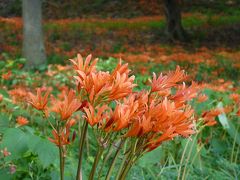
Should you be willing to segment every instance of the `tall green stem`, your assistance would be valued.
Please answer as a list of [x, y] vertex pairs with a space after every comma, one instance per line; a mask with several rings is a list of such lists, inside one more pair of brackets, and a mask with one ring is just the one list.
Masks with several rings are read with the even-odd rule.
[[112, 153], [112, 145], [113, 147], [112, 142], [109, 146], [108, 150], [107, 151], [105, 156], [104, 154], [104, 159], [102, 164], [98, 173], [98, 180], [100, 180], [102, 171], [104, 166], [105, 166], [106, 163]]
[[89, 176], [89, 180], [93, 180], [94, 179], [94, 175], [99, 161], [103, 152], [104, 148], [100, 146], [99, 146], [97, 154], [94, 160], [94, 163], [92, 167], [91, 172]]
[[88, 126], [88, 122], [86, 121], [84, 121], [82, 129], [80, 138], [79, 143], [79, 157], [78, 166], [76, 180], [82, 180], [82, 170], [81, 172], [82, 166], [82, 162], [83, 148], [84, 144], [87, 131]]
[[109, 180], [111, 176], [112, 171], [114, 167], [118, 156], [120, 152], [121, 148], [124, 143], [124, 140], [122, 140], [119, 145], [117, 150], [115, 154], [112, 162], [107, 174], [106, 179], [107, 180]]
[[62, 147], [63, 146], [59, 145], [59, 151], [60, 165], [60, 176], [61, 180], [64, 180], [64, 160], [63, 157], [64, 159], [63, 154]]
[[132, 161], [134, 157], [134, 153], [132, 152], [131, 152], [125, 162], [126, 165], [122, 171], [120, 176], [119, 179], [120, 180], [125, 180], [125, 178], [133, 163], [133, 161]]
[[63, 180], [64, 180], [64, 159], [63, 152], [63, 148], [61, 140], [60, 131], [60, 123], [59, 121], [55, 122], [57, 123], [57, 130], [58, 136], [59, 146], [58, 144], [59, 152], [60, 166], [60, 179]]

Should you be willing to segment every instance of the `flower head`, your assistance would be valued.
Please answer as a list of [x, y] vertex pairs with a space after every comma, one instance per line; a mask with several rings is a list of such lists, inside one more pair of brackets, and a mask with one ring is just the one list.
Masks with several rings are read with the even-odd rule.
[[204, 94], [200, 94], [202, 95], [199, 95], [197, 101], [198, 99], [199, 104], [200, 103], [207, 101], [208, 97], [208, 96]]
[[63, 100], [59, 100], [59, 99], [52, 98], [52, 104], [53, 106], [52, 111], [57, 113], [60, 114], [61, 120], [66, 120], [71, 117], [72, 114], [78, 110], [81, 106], [82, 105], [79, 99], [76, 98], [75, 93], [71, 88], [67, 94], [64, 90], [63, 93]]
[[21, 116], [18, 116], [16, 120], [18, 125], [21, 126], [23, 126], [29, 123], [29, 121], [25, 118]]
[[45, 110], [48, 102], [48, 97], [50, 93], [50, 92], [49, 88], [45, 93], [46, 94], [42, 95], [43, 90], [41, 88], [37, 88], [37, 94], [35, 95], [31, 93], [29, 93], [29, 97], [30, 99], [29, 103], [32, 104], [33, 107], [39, 110]]
[[179, 82], [180, 82], [187, 78], [186, 77], [185, 72], [183, 70], [182, 71], [178, 65], [175, 71], [176, 72], [170, 72], [166, 75], [160, 74], [158, 78], [154, 72], [153, 75], [153, 79], [151, 83], [151, 90], [152, 92], [161, 91], [165, 90], [174, 86]]
[[5, 147], [2, 151], [1, 149], [1, 153], [2, 153], [4, 157], [6, 157], [12, 154], [7, 150], [7, 147]]
[[4, 95], [0, 94], [0, 102], [2, 102], [3, 98], [3, 96]]
[[58, 146], [61, 146], [70, 144], [70, 137], [69, 139], [70, 134], [70, 130], [69, 128], [65, 128], [67, 129], [63, 130], [59, 135], [56, 130], [52, 130], [52, 132], [53, 138], [48, 138], [50, 141]]
[[85, 118], [91, 126], [94, 126], [96, 124], [104, 122], [102, 121], [106, 118], [106, 114], [105, 112], [110, 108], [106, 105], [100, 106], [98, 106], [95, 108], [91, 105], [89, 105], [87, 109], [86, 107], [83, 108], [86, 115], [84, 116]]
[[70, 59], [70, 60], [73, 64], [75, 70], [83, 72], [85, 75], [89, 75], [91, 72], [95, 72], [96, 70], [96, 66], [98, 59], [95, 59], [90, 65], [91, 58], [92, 60], [92, 56], [91, 54], [87, 56], [85, 61], [83, 61], [83, 59], [81, 55], [79, 53], [76, 60]]
[[217, 122], [215, 119], [215, 117], [216, 117], [221, 114], [222, 114], [222, 112], [218, 107], [217, 109], [213, 109], [209, 111], [207, 111], [202, 114], [202, 118], [204, 119], [204, 124], [207, 126], [213, 126], [218, 123]]

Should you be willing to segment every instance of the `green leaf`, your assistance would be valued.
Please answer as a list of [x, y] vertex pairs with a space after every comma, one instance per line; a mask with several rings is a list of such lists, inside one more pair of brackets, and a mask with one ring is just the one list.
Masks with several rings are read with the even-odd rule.
[[[240, 144], [240, 135], [238, 131], [235, 127], [233, 123], [230, 121], [228, 119], [225, 113], [223, 113], [219, 115], [218, 118], [220, 122], [223, 127], [228, 133], [236, 142], [239, 146]], [[217, 107], [222, 108], [223, 108], [223, 103], [221, 102], [219, 102], [217, 106]]]
[[11, 176], [12, 176], [7, 168], [1, 168], [0, 171], [0, 179], [5, 180], [11, 180], [12, 179]]
[[20, 158], [22, 154], [26, 152], [28, 148], [27, 143], [28, 145], [28, 136], [21, 130], [17, 128], [10, 128], [6, 130], [4, 136], [3, 135], [3, 140], [0, 146], [1, 148], [2, 149], [6, 147], [11, 154], [11, 155], [6, 158], [10, 159], [12, 159], [11, 160]]
[[158, 148], [152, 151], [145, 154], [139, 161], [139, 165], [143, 167], [147, 167], [151, 165], [151, 166], [155, 164], [160, 162], [161, 155], [163, 154], [161, 147], [158, 147]]
[[47, 167], [50, 165], [55, 163], [58, 157], [58, 150], [56, 146], [48, 140], [35, 135], [30, 135], [29, 138], [28, 146], [31, 151], [38, 156], [40, 163], [44, 166], [42, 167]]
[[7, 115], [5, 114], [0, 114], [0, 133], [2, 133], [8, 128], [9, 124], [9, 120]]

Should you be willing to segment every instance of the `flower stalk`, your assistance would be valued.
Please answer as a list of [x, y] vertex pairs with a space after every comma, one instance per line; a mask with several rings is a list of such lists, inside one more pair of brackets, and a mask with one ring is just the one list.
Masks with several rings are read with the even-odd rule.
[[109, 180], [111, 177], [112, 172], [114, 168], [115, 164], [117, 160], [118, 155], [120, 154], [120, 150], [121, 150], [123, 143], [124, 145], [125, 140], [126, 139], [122, 140], [121, 140], [120, 144], [119, 144], [114, 156], [114, 157], [108, 171], [106, 176], [106, 180]]
[[78, 166], [76, 180], [82, 180], [82, 163], [83, 149], [86, 136], [87, 133], [88, 123], [87, 121], [84, 121], [82, 129], [80, 138], [79, 143], [79, 153]]
[[98, 163], [101, 158], [102, 154], [104, 150], [104, 148], [100, 146], [99, 145], [98, 151], [94, 160], [94, 164], [93, 165], [89, 176], [89, 180], [93, 180], [94, 178], [95, 173], [97, 168]]
[[57, 122], [57, 126], [58, 138], [59, 144], [58, 146], [59, 152], [60, 166], [59, 164], [60, 168], [60, 179], [63, 180], [64, 180], [64, 157], [63, 148], [61, 140], [61, 136], [60, 133], [61, 135], [60, 130], [61, 132], [60, 127], [60, 122]]

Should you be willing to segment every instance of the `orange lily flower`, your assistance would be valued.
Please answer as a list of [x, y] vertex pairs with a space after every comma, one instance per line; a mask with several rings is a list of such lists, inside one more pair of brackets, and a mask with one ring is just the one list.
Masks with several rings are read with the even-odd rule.
[[7, 73], [3, 74], [2, 73], [2, 78], [5, 80], [9, 80], [10, 79], [12, 75], [12, 71], [8, 71]]
[[154, 92], [161, 91], [165, 90], [174, 86], [179, 82], [180, 82], [187, 78], [186, 77], [185, 73], [182, 69], [181, 71], [179, 66], [178, 65], [175, 71], [176, 72], [170, 72], [166, 75], [165, 76], [161, 73], [157, 79], [157, 77], [155, 73], [153, 73], [153, 79], [151, 85], [151, 91]]
[[120, 59], [116, 67], [111, 74], [111, 77], [114, 78], [116, 77], [119, 72], [120, 75], [124, 74], [128, 74], [127, 75], [130, 73], [130, 69], [128, 69], [128, 63], [122, 64], [122, 60]]
[[87, 76], [80, 71], [77, 71], [79, 75], [75, 77], [77, 80], [81, 89], [85, 89], [88, 94], [89, 94], [89, 98], [91, 103], [96, 100], [96, 101], [100, 99], [99, 98], [103, 99], [107, 99], [103, 97], [105, 97], [110, 93], [111, 87], [109, 83], [110, 76], [109, 73], [103, 72], [91, 73]]
[[81, 102], [75, 97], [75, 93], [72, 89], [68, 92], [67, 96], [63, 91], [64, 95], [64, 100], [63, 101], [59, 100], [57, 100], [53, 98], [52, 101], [53, 106], [52, 111], [60, 114], [61, 120], [66, 120], [71, 117], [71, 115], [75, 112], [81, 107]]
[[111, 91], [109, 95], [109, 100], [116, 100], [125, 97], [131, 93], [132, 93], [132, 89], [137, 85], [132, 83], [134, 82], [135, 76], [132, 76], [128, 78], [127, 74], [125, 74], [125, 73], [121, 75], [118, 71], [116, 74], [116, 79], [114, 79]]
[[236, 114], [238, 114], [236, 115], [240, 117], [240, 108], [239, 108]]
[[217, 124], [217, 120], [216, 122], [215, 117], [223, 113], [222, 112], [220, 109], [214, 109], [207, 112], [204, 112], [202, 115], [202, 116], [204, 120], [204, 124], [207, 126], [215, 126], [213, 125]]
[[65, 131], [62, 131], [59, 136], [56, 130], [52, 130], [53, 140], [52, 138], [48, 138], [50, 141], [58, 146], [62, 146], [65, 145], [70, 144], [70, 140], [69, 135], [70, 137], [70, 132], [69, 128], [66, 128]]
[[230, 98], [236, 103], [240, 102], [240, 95], [235, 93], [234, 93], [230, 95]]
[[29, 121], [25, 118], [21, 116], [18, 116], [16, 120], [18, 125], [23, 126], [29, 123]]
[[157, 148], [158, 146], [162, 144], [162, 142], [166, 141], [171, 140], [178, 135], [175, 132], [174, 134], [175, 128], [171, 127], [169, 128], [165, 131], [165, 132], [160, 135], [160, 136], [156, 134], [150, 139], [149, 140], [149, 144], [147, 144], [146, 148], [148, 152], [153, 150]]
[[135, 100], [135, 95], [131, 95], [127, 98], [125, 98], [123, 103], [122, 104], [118, 102], [113, 112], [111, 110], [110, 114], [110, 118], [106, 120], [106, 123], [104, 127], [105, 130], [108, 131], [112, 130], [113, 131], [118, 131], [129, 126], [130, 125], [130, 121], [136, 118], [136, 114], [139, 106], [138, 103], [139, 102]]
[[86, 75], [90, 74], [91, 72], [95, 72], [96, 70], [96, 66], [98, 59], [95, 59], [91, 64], [90, 66], [90, 63], [92, 56], [91, 54], [87, 56], [87, 57], [84, 63], [83, 60], [83, 59], [81, 55], [79, 54], [77, 54], [77, 58], [76, 60], [70, 59], [70, 60], [73, 64], [75, 70], [80, 71], [84, 73]]
[[190, 100], [196, 97], [197, 97], [197, 93], [199, 89], [196, 83], [192, 82], [192, 85], [190, 87], [186, 87], [185, 83], [184, 82], [182, 86], [179, 86], [179, 88], [176, 93], [176, 94], [170, 97], [169, 99], [173, 100], [173, 102], [174, 100], [177, 107], [181, 107], [185, 102]]
[[[94, 109], [95, 108], [91, 105], [90, 104], [88, 108], [85, 107], [83, 108], [86, 114], [85, 116], [84, 116], [90, 125], [93, 126], [96, 124], [101, 123], [106, 117], [105, 111], [109, 109], [110, 108], [106, 105], [100, 106], [102, 107], [98, 106]], [[95, 111], [96, 109], [97, 113], [95, 113]]]
[[6, 157], [12, 154], [7, 150], [7, 147], [5, 147], [2, 151], [1, 149], [1, 153], [2, 153], [4, 157]]
[[42, 96], [42, 91], [44, 91], [40, 88], [37, 88], [37, 95], [33, 95], [32, 93], [29, 93], [30, 100], [29, 103], [32, 104], [33, 107], [39, 110], [45, 110], [48, 102], [48, 97], [50, 93], [50, 90], [48, 90], [46, 91], [44, 96]]
[[3, 99], [3, 96], [4, 95], [0, 94], [0, 103]]
[[204, 102], [208, 100], [208, 96], [204, 94], [202, 94], [198, 96], [198, 102], [200, 103]]

